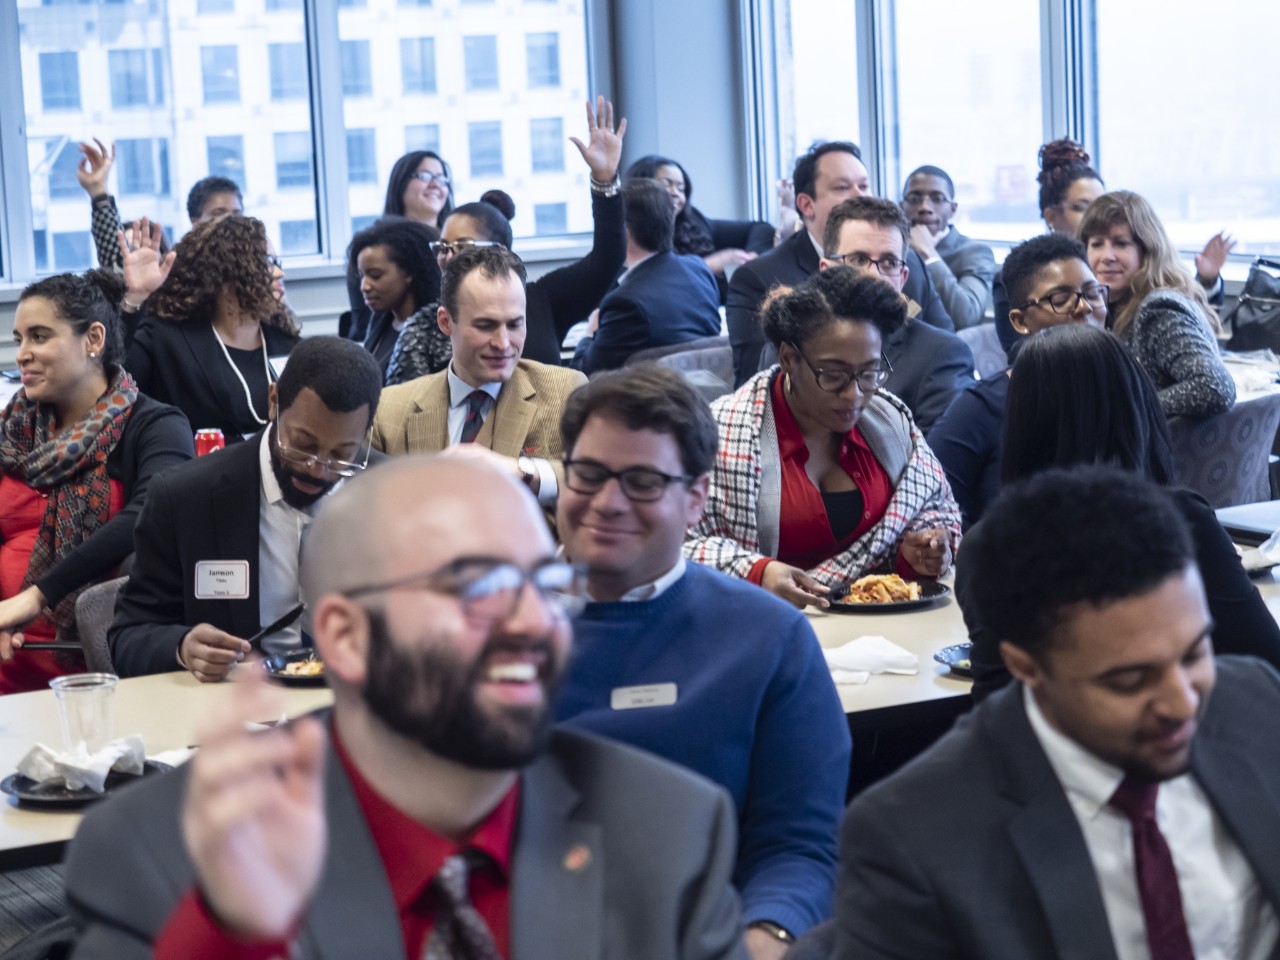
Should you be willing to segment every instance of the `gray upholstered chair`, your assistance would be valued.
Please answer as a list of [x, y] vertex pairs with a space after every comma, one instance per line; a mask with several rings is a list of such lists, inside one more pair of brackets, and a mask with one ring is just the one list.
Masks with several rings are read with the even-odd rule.
[[77, 597], [75, 605], [75, 616], [77, 631], [84, 653], [87, 669], [92, 672], [114, 673], [114, 670], [107, 641], [107, 632], [113, 618], [116, 596], [128, 577], [119, 577], [87, 588]]
[[647, 362], [653, 362], [679, 370], [695, 389], [708, 401], [731, 391], [734, 378], [732, 352], [727, 336], [715, 336], [696, 339], [678, 344], [646, 349], [633, 354], [627, 361], [626, 366]]
[[994, 322], [985, 322], [978, 325], [961, 330], [957, 334], [970, 348], [974, 358], [976, 374], [985, 380], [1009, 367], [1009, 358], [1000, 342]]
[[1215, 509], [1270, 499], [1269, 457], [1280, 425], [1280, 394], [1268, 394], [1238, 402], [1228, 413], [1201, 419], [1175, 418], [1170, 421], [1174, 457], [1175, 483], [1199, 492]]

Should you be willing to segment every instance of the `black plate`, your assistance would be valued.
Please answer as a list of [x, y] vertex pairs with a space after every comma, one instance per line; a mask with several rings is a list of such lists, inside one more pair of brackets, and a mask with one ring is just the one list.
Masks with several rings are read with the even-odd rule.
[[846, 603], [832, 602], [826, 609], [832, 612], [847, 614], [898, 612], [923, 608], [950, 594], [952, 590], [944, 584], [928, 580], [920, 581], [921, 595], [920, 599], [886, 603]]
[[962, 643], [945, 647], [935, 653], [932, 659], [946, 666], [954, 673], [968, 677], [972, 677], [971, 657], [972, 643]]
[[[113, 771], [106, 776], [105, 792], [100, 794], [86, 788], [71, 791], [64, 786], [43, 785], [22, 774], [14, 773], [0, 781], [0, 790], [16, 798], [24, 805], [68, 807], [79, 806], [99, 800], [113, 790], [139, 779], [137, 775]], [[173, 770], [170, 765], [146, 759], [142, 776]]]
[[286, 674], [282, 672], [289, 663], [306, 660], [316, 656], [314, 649], [310, 647], [268, 657], [263, 662], [264, 668], [269, 676], [278, 681], [287, 685], [306, 686], [324, 686], [326, 682], [323, 672], [317, 676], [297, 676]]

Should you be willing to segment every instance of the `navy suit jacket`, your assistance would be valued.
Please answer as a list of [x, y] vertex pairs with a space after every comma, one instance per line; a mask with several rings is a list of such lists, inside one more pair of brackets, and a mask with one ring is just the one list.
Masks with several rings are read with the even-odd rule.
[[[761, 352], [767, 343], [757, 316], [759, 306], [767, 291], [776, 284], [797, 285], [819, 270], [819, 256], [806, 230], [801, 229], [769, 252], [738, 267], [730, 280], [727, 304], [727, 327], [734, 358], [735, 388], [763, 368]], [[920, 318], [927, 324], [945, 331], [954, 331], [954, 325], [932, 284], [923, 263], [914, 251], [908, 250], [906, 257], [908, 277], [903, 293], [921, 306]]]
[[657, 253], [628, 270], [614, 289], [600, 303], [599, 328], [595, 335], [581, 340], [570, 365], [587, 373], [622, 366], [631, 355], [641, 350], [720, 335], [719, 295], [714, 277], [702, 258], [668, 252]]
[[884, 340], [882, 350], [893, 370], [884, 388], [906, 402], [918, 427], [925, 432], [938, 420], [961, 391], [974, 383], [974, 362], [971, 349], [959, 336], [930, 326], [917, 318], [911, 318], [897, 331]]

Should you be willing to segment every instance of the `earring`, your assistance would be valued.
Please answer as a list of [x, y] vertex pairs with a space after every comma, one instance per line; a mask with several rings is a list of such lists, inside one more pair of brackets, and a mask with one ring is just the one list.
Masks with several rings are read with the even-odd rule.
[[92, 351], [89, 353], [89, 357], [93, 359], [96, 359], [97, 355], [97, 353]]

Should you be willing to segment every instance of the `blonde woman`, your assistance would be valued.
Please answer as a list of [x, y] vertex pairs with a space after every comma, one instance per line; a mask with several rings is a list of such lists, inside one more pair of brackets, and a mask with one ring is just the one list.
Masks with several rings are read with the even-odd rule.
[[1079, 236], [1086, 245], [1089, 264], [1099, 282], [1108, 286], [1108, 328], [1130, 348], [1156, 385], [1165, 416], [1204, 417], [1228, 411], [1235, 402], [1235, 385], [1221, 360], [1215, 335], [1221, 327], [1202, 287], [1183, 264], [1153, 208], [1143, 197], [1128, 191], [1116, 191], [1102, 195], [1090, 205], [1079, 225]]

